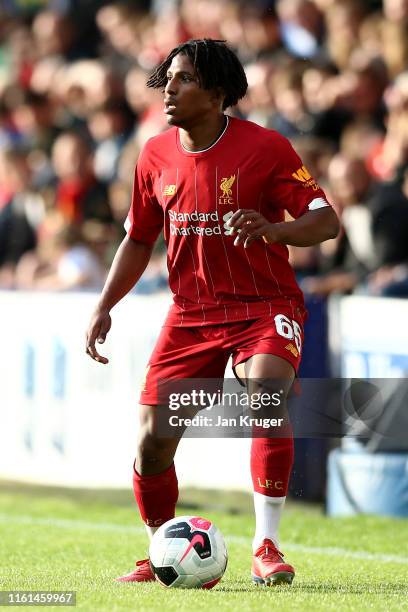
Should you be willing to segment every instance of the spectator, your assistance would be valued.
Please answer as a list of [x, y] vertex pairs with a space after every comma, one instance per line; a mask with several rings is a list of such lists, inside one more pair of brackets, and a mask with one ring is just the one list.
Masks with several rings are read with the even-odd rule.
[[408, 2], [405, 0], [383, 0], [383, 7], [384, 13], [386, 18], [392, 22], [396, 23], [401, 22], [408, 25]]
[[113, 101], [107, 102], [94, 112], [90, 116], [88, 121], [89, 131], [96, 145], [94, 153], [94, 171], [97, 178], [105, 183], [109, 182], [116, 178], [118, 162], [124, 145], [129, 137], [131, 128], [133, 127], [133, 116], [128, 108], [125, 104]]
[[25, 89], [13, 87], [9, 87], [4, 93], [4, 99], [8, 107], [11, 122], [18, 134], [18, 144], [29, 150], [40, 150], [49, 156], [52, 145], [59, 132], [54, 121], [54, 110], [50, 99], [45, 95], [34, 92], [29, 89]]
[[25, 255], [21, 260], [16, 270], [16, 283], [19, 288], [57, 291], [78, 290], [96, 290], [101, 288], [105, 279], [105, 269], [101, 261], [85, 239], [84, 230], [75, 225], [66, 225], [61, 217], [48, 218], [48, 223], [44, 224], [42, 237], [38, 249]]
[[21, 137], [18, 131], [11, 120], [9, 110], [5, 103], [4, 98], [0, 100], [0, 149], [5, 150], [9, 148], [13, 148], [14, 145], [19, 145]]
[[283, 42], [290, 53], [298, 57], [307, 58], [312, 58], [317, 56], [321, 53], [320, 43], [322, 31], [322, 15], [311, 0], [277, 0], [277, 10], [281, 26], [281, 34]]
[[270, 121], [270, 126], [289, 138], [303, 134], [310, 134], [313, 130], [314, 126], [313, 121], [307, 109], [303, 95], [302, 82], [302, 67], [295, 63], [289, 65], [278, 69], [272, 77], [272, 89], [274, 93], [274, 103], [276, 110]]
[[372, 231], [372, 220], [370, 211], [367, 206], [372, 182], [363, 161], [356, 159], [348, 158], [343, 154], [337, 154], [331, 161], [328, 170], [330, 185], [330, 191], [334, 199], [334, 203], [342, 220], [343, 230], [335, 240], [329, 241], [321, 245], [322, 259], [320, 266], [323, 274], [319, 276], [304, 278], [302, 285], [303, 289], [310, 294], [327, 295], [333, 292], [350, 292], [361, 282], [365, 279], [371, 267], [374, 267], [374, 245]]
[[55, 191], [55, 206], [67, 223], [74, 223], [78, 224], [88, 219], [96, 219], [109, 224], [113, 220], [109, 203], [107, 191], [104, 185], [96, 179], [93, 169], [91, 152], [85, 140], [73, 132], [65, 132], [58, 137], [54, 144], [52, 151], [52, 160], [57, 180]]
[[139, 136], [138, 132], [146, 131], [146, 134], [153, 135], [165, 128], [165, 119], [163, 113], [163, 102], [161, 93], [158, 90], [146, 88], [146, 82], [148, 75], [146, 71], [137, 67], [133, 67], [129, 72], [125, 81], [125, 92], [126, 100], [132, 110], [136, 115], [138, 121], [134, 135], [136, 139], [139, 138], [142, 145], [145, 138]]
[[342, 2], [334, 2], [330, 3], [325, 12], [325, 18], [327, 30], [327, 48], [330, 57], [339, 70], [343, 70], [347, 69], [352, 51], [358, 48], [360, 28], [363, 22], [366, 13], [365, 4], [360, 0], [342, 0]]
[[271, 117], [269, 126], [277, 130], [290, 138], [312, 136], [317, 136], [337, 142], [344, 127], [351, 117], [351, 111], [344, 105], [338, 104], [338, 100], [331, 97], [327, 90], [330, 86], [330, 81], [337, 77], [330, 76], [330, 69], [322, 68], [317, 69], [306, 66], [298, 62], [294, 62], [277, 69], [272, 77], [272, 86], [276, 111]]
[[68, 60], [77, 59], [76, 31], [73, 23], [70, 18], [50, 10], [46, 10], [37, 14], [33, 21], [32, 30], [34, 38], [34, 42], [39, 58], [62, 57]]
[[384, 131], [374, 124], [371, 119], [357, 119], [348, 124], [341, 133], [340, 144], [340, 150], [348, 157], [359, 159], [364, 162], [371, 175], [376, 177], [376, 172], [373, 170], [369, 161], [374, 153], [381, 144], [384, 136]]
[[270, 62], [259, 60], [259, 61], [246, 65], [245, 68], [248, 84], [248, 91], [246, 97], [239, 102], [238, 107], [239, 111], [249, 119], [263, 126], [267, 126], [275, 110], [273, 91], [271, 80], [272, 69]]
[[[133, 170], [141, 145], [166, 127], [161, 92], [145, 88], [147, 75], [170, 49], [189, 37], [225, 37], [246, 64], [250, 92], [234, 112], [289, 135], [314, 177], [322, 183], [328, 175], [329, 185], [324, 185], [343, 217], [343, 236], [319, 249], [290, 249], [291, 261], [312, 292], [363, 290], [383, 295], [404, 295], [407, 255], [408, 79], [408, 0], [363, 0], [249, 0], [111, 1], [89, 0], [84, 6], [75, 0], [12, 13], [3, 7], [0, 36], [0, 275], [3, 286], [15, 286], [15, 268], [23, 257], [27, 262], [39, 243], [41, 277], [46, 268], [48, 255], [55, 275], [55, 254], [71, 246], [45, 239], [51, 226], [63, 236], [64, 226], [78, 233], [95, 256], [107, 236], [120, 241], [131, 195]], [[163, 273], [160, 251], [146, 286], [146, 291], [162, 285]], [[84, 237], [81, 232], [90, 223], [102, 223], [104, 239]], [[330, 286], [321, 284], [330, 277]]]
[[18, 150], [9, 149], [0, 152], [0, 287], [5, 288], [13, 288], [15, 267], [24, 253], [34, 248], [36, 244], [36, 231], [44, 214], [44, 203], [40, 196], [31, 190], [31, 176], [26, 154]]
[[[260, 60], [266, 58], [279, 48], [281, 38], [281, 34], [278, 19], [273, 10], [260, 11], [254, 2], [244, 6], [238, 13], [238, 22], [242, 33], [237, 45], [241, 50], [241, 56], [250, 60]], [[227, 18], [224, 22], [225, 26], [228, 24]]]
[[5, 80], [7, 84], [13, 84], [24, 88], [29, 86], [32, 73], [36, 59], [36, 55], [32, 31], [22, 22], [13, 21], [8, 24], [9, 32], [7, 38], [7, 44], [4, 49], [4, 54], [8, 70]]
[[408, 297], [408, 199], [406, 193], [406, 177], [399, 176], [395, 181], [383, 184], [379, 186], [371, 204], [373, 214], [372, 229], [375, 255], [374, 260], [374, 271], [368, 279], [367, 291], [375, 295], [380, 295], [400, 297]]

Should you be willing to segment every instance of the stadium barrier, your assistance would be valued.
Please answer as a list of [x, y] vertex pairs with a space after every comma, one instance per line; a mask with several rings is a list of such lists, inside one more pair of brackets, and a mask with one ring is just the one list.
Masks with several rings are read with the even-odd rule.
[[[107, 367], [92, 361], [85, 353], [84, 336], [97, 296], [89, 293], [46, 293], [0, 292], [1, 313], [0, 328], [3, 349], [0, 353], [0, 429], [3, 435], [0, 450], [0, 478], [45, 484], [81, 487], [129, 487], [137, 432], [137, 400], [147, 361], [171, 299], [168, 293], [151, 296], [129, 296], [112, 311], [113, 326], [106, 342], [99, 350], [112, 359]], [[251, 491], [252, 485], [249, 470], [249, 439], [190, 439], [182, 440], [176, 459], [180, 482], [185, 486]], [[291, 488], [292, 493], [311, 499], [321, 497], [324, 481], [324, 470], [316, 471], [316, 465], [324, 466], [326, 453], [324, 441], [300, 440]], [[326, 362], [326, 328], [320, 324], [326, 306], [317, 300], [310, 307], [308, 334], [315, 341], [306, 343], [304, 366], [306, 376], [323, 376], [320, 369]], [[226, 375], [233, 378], [230, 367]]]
[[[64, 294], [0, 292], [2, 350], [0, 354], [0, 426], [2, 434], [0, 449], [0, 477], [36, 483], [89, 487], [129, 487], [137, 430], [136, 405], [146, 363], [167, 310], [170, 298], [167, 293], [150, 296], [129, 296], [113, 310], [113, 328], [101, 352], [112, 358], [108, 367], [91, 361], [84, 351], [84, 333], [97, 298], [95, 294], [81, 293]], [[331, 357], [334, 375], [353, 376], [403, 375], [408, 368], [408, 331], [403, 324], [408, 303], [402, 300], [363, 298], [332, 299], [329, 306]], [[182, 440], [176, 461], [181, 484], [187, 486], [252, 490], [248, 464], [249, 440], [227, 439], [190, 439]], [[325, 474], [315, 466], [325, 464], [326, 440], [297, 440], [297, 463], [292, 480], [292, 492], [307, 499], [317, 498], [324, 482]], [[308, 304], [310, 314], [307, 330], [302, 376], [324, 377], [329, 372], [325, 331], [325, 303], [314, 300]]]
[[328, 476], [327, 513], [332, 516], [348, 516], [363, 513], [403, 517], [408, 517], [408, 453], [369, 453], [364, 451], [356, 452], [348, 452], [340, 449], [336, 449], [330, 453], [328, 465]]
[[[109, 367], [93, 362], [85, 353], [85, 333], [97, 296], [85, 293], [70, 293], [64, 294], [0, 292], [1, 313], [0, 390], [0, 478], [36, 483], [78, 487], [129, 487], [137, 433], [136, 405], [147, 361], [171, 299], [168, 293], [151, 296], [128, 296], [112, 313], [113, 325], [107, 341], [99, 350], [111, 358]], [[251, 490], [251, 481], [249, 471], [249, 440], [227, 439], [184, 439], [180, 445], [176, 460], [180, 482], [185, 486]]]
[[327, 511], [331, 515], [347, 515], [361, 513], [370, 513], [395, 516], [408, 516], [408, 413], [406, 408], [408, 399], [408, 328], [406, 324], [408, 312], [408, 301], [401, 299], [354, 297], [334, 298], [329, 303], [329, 342], [333, 374], [342, 377], [348, 390], [344, 395], [343, 414], [344, 437], [340, 448], [330, 452], [328, 465]]

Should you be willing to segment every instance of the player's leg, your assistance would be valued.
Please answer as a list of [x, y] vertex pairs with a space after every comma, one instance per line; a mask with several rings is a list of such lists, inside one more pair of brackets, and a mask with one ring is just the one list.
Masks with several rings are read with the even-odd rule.
[[279, 393], [280, 406], [267, 406], [258, 416], [268, 416], [283, 420], [279, 429], [273, 431], [271, 436], [263, 437], [263, 432], [268, 435], [271, 431], [257, 428], [254, 432], [251, 448], [251, 472], [254, 490], [254, 501], [256, 517], [256, 530], [253, 542], [253, 549], [257, 550], [265, 538], [271, 539], [278, 548], [278, 528], [286, 497], [293, 460], [293, 436], [287, 414], [285, 398], [292, 384], [294, 373], [293, 367], [285, 360], [277, 356], [260, 354], [252, 357], [236, 368], [237, 374], [246, 381], [249, 394], [258, 394], [271, 395], [275, 393]]
[[[270, 437], [263, 437], [262, 429], [257, 428], [252, 439], [250, 463], [254, 494], [254, 504], [256, 527], [253, 542], [253, 550], [254, 554], [252, 570], [253, 580], [259, 584], [268, 584], [291, 583], [294, 575], [293, 567], [285, 563], [279, 550], [278, 531], [286, 497], [293, 460], [293, 437], [286, 409], [286, 397], [292, 384], [295, 374], [293, 366], [286, 360], [272, 354], [256, 354], [236, 367], [237, 376], [246, 381], [248, 392], [251, 396], [261, 394], [268, 395], [279, 394], [280, 400], [279, 406], [269, 407], [260, 415], [282, 419], [282, 426]], [[271, 430], [264, 430], [265, 435]]]
[[[139, 428], [136, 455], [133, 474], [133, 485], [135, 498], [138, 505], [141, 517], [146, 526], [150, 538], [158, 527], [175, 516], [175, 509], [178, 497], [178, 483], [174, 463], [174, 456], [185, 428], [178, 428], [172, 437], [163, 437], [168, 429], [169, 418], [172, 414], [168, 406], [158, 405], [139, 405]], [[192, 417], [198, 411], [191, 409], [185, 409], [178, 415]]]
[[[170, 411], [169, 403], [171, 397], [168, 385], [163, 381], [171, 381], [171, 394], [177, 390], [177, 382], [185, 379], [204, 378], [220, 379], [223, 375], [227, 359], [211, 341], [194, 329], [164, 327], [149, 361], [146, 378], [141, 395], [141, 403], [139, 407], [139, 430], [135, 463], [133, 469], [133, 485], [134, 493], [141, 517], [145, 524], [150, 539], [158, 527], [175, 516], [175, 510], [178, 497], [178, 484], [173, 459], [180, 440], [184, 432], [184, 428], [169, 428], [169, 417], [175, 413]], [[138, 562], [136, 571], [118, 580], [136, 582], [154, 580], [148, 560]], [[189, 408], [179, 408], [176, 414], [180, 417], [193, 417], [199, 408], [193, 406]]]
[[[178, 495], [178, 482], [174, 462], [174, 456], [183, 433], [185, 429], [178, 429], [175, 437], [163, 437], [161, 432], [166, 431], [170, 413], [168, 406], [141, 404], [139, 408], [139, 427], [136, 457], [133, 468], [133, 491], [140, 515], [145, 525], [150, 540], [158, 527], [174, 517]], [[136, 569], [124, 576], [117, 578], [119, 582], [146, 582], [155, 580], [148, 558], [136, 563]], [[186, 412], [185, 416], [193, 416], [196, 411], [191, 409]]]
[[[290, 363], [277, 356], [259, 354], [250, 358], [245, 364], [247, 388], [250, 395], [263, 393], [266, 397], [277, 393], [280, 399], [279, 406], [266, 406], [261, 416], [274, 417], [283, 421], [277, 429], [273, 430], [258, 428], [254, 431], [251, 447], [251, 470], [254, 492], [254, 499], [256, 514], [256, 529], [253, 545], [255, 551], [265, 538], [271, 539], [278, 548], [279, 543], [278, 536], [279, 524], [288, 488], [294, 454], [293, 449], [293, 438], [286, 408], [286, 398], [294, 378], [294, 370]], [[267, 438], [262, 435], [270, 434]]]

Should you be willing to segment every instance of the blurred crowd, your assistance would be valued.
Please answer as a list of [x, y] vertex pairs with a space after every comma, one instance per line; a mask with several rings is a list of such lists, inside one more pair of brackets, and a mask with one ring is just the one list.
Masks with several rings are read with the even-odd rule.
[[[100, 289], [124, 230], [123, 225], [129, 208], [135, 164], [145, 140], [166, 128], [161, 92], [145, 88], [147, 76], [175, 45], [190, 38], [212, 37], [225, 39], [237, 52], [247, 71], [249, 93], [231, 113], [277, 130], [290, 139], [309, 170], [325, 190], [343, 222], [340, 236], [317, 247], [290, 249], [291, 260], [304, 291], [323, 296], [336, 292], [408, 297], [408, 0], [167, 0], [107, 2], [92, 0], [7, 0], [0, 7], [0, 289]], [[165, 288], [167, 275], [163, 243], [161, 239], [137, 291], [147, 293]]]

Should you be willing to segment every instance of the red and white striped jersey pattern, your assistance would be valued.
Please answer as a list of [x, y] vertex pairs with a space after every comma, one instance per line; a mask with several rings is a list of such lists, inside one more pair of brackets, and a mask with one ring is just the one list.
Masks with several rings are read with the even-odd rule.
[[136, 240], [152, 245], [163, 227], [168, 256], [169, 284], [175, 299], [164, 324], [174, 326], [193, 326], [255, 319], [270, 312], [272, 304], [292, 304], [294, 308], [303, 308], [303, 298], [288, 260], [288, 249], [280, 244], [270, 245], [259, 239], [246, 248], [235, 245], [226, 222], [237, 209], [246, 208], [258, 210], [271, 222], [283, 222], [285, 209], [295, 218], [328, 204], [324, 193], [316, 183], [286, 138], [251, 122], [229, 117], [226, 129], [214, 145], [201, 152], [189, 152], [182, 147], [177, 128], [173, 128], [147, 141], [136, 166], [132, 201], [126, 225], [128, 234]]

